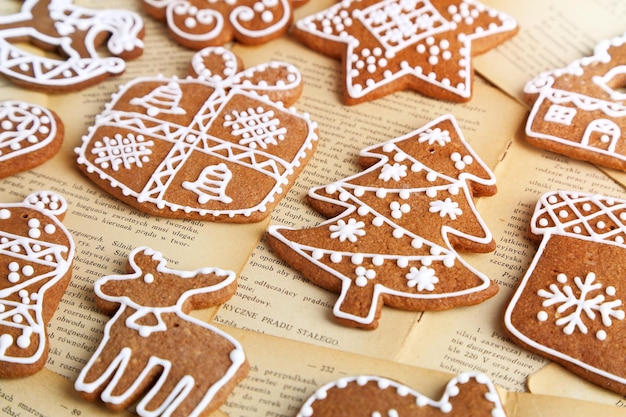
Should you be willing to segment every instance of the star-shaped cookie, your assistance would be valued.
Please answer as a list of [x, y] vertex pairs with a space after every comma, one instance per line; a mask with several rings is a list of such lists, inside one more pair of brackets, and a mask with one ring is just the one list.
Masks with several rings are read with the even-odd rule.
[[366, 101], [370, 101], [400, 90], [412, 89], [430, 97], [461, 102], [468, 101], [472, 95], [473, 74], [472, 57], [485, 52], [513, 36], [519, 30], [516, 21], [504, 13], [472, 0], [343, 0], [325, 10], [299, 20], [293, 30], [294, 36], [304, 44], [326, 55], [341, 59], [343, 64], [343, 96], [346, 104], [355, 104]]

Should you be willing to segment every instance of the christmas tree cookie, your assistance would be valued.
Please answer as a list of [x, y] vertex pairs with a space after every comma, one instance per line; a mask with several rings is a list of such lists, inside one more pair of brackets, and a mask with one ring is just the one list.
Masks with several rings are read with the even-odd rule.
[[309, 203], [318, 211], [331, 219], [312, 228], [297, 230], [272, 225], [268, 231], [267, 239], [275, 253], [317, 285], [340, 294], [333, 311], [336, 319], [343, 324], [368, 329], [376, 329], [383, 304], [407, 310], [442, 310], [481, 302], [497, 293], [497, 285], [463, 261], [456, 251], [488, 252], [496, 249], [492, 236], [476, 209], [472, 197], [493, 195], [496, 191], [495, 177], [466, 143], [454, 118], [448, 114], [411, 133], [363, 150], [359, 159], [363, 172], [329, 185], [314, 188], [309, 191]]

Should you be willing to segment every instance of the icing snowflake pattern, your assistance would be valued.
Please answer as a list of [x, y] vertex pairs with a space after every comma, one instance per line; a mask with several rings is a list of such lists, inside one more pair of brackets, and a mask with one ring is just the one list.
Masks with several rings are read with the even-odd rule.
[[454, 201], [450, 198], [446, 198], [445, 200], [438, 200], [430, 202], [430, 206], [429, 211], [432, 213], [438, 213], [442, 217], [448, 216], [451, 220], [456, 220], [457, 216], [462, 215], [462, 209], [460, 209], [458, 203]]
[[245, 111], [240, 111], [234, 110], [231, 115], [227, 115], [223, 126], [232, 128], [232, 134], [241, 138], [239, 144], [253, 148], [259, 147], [263, 149], [267, 149], [269, 145], [277, 145], [279, 141], [283, 141], [287, 132], [286, 128], [280, 126], [280, 120], [276, 118], [273, 110], [266, 110], [261, 107], [255, 108], [250, 108]]
[[439, 283], [439, 278], [435, 275], [436, 271], [426, 266], [421, 266], [419, 269], [415, 267], [410, 267], [410, 272], [406, 275], [407, 283], [408, 287], [415, 288], [419, 291], [433, 291], [435, 288], [435, 284]]
[[363, 229], [365, 225], [364, 222], [360, 221], [357, 222], [354, 218], [350, 218], [347, 223], [342, 219], [338, 220], [337, 225], [331, 225], [328, 229], [332, 232], [330, 237], [334, 239], [338, 239], [343, 243], [346, 239], [353, 243], [357, 241], [358, 237], [363, 236], [367, 233]]
[[444, 146], [451, 141], [449, 131], [438, 128], [434, 129], [428, 129], [420, 134], [418, 141], [421, 143], [427, 142], [430, 145], [437, 144], [441, 146]]
[[[588, 329], [583, 320], [585, 316], [590, 320], [595, 320], [598, 312], [603, 326], [610, 327], [613, 319], [624, 320], [625, 312], [619, 308], [622, 304], [621, 299], [607, 300], [607, 296], [615, 296], [615, 288], [611, 286], [605, 288], [604, 294], [600, 293], [603, 284], [596, 282], [596, 275], [591, 271], [584, 279], [573, 277], [574, 287], [568, 284], [568, 277], [562, 273], [557, 276], [557, 280], [560, 285], [551, 284], [548, 290], [542, 289], [538, 291], [538, 295], [545, 299], [542, 304], [545, 308], [558, 304], [556, 312], [560, 317], [554, 322], [558, 326], [562, 326], [565, 334], [571, 335], [577, 330], [584, 334], [588, 334]], [[547, 320], [548, 316], [545, 311], [540, 311], [538, 317], [541, 322]], [[603, 340], [606, 336], [605, 330], [600, 330], [595, 334], [599, 340]]]
[[389, 164], [384, 165], [379, 176], [380, 179], [384, 181], [389, 181], [391, 180], [396, 181], [400, 181], [404, 177], [406, 177], [407, 173], [407, 167], [398, 163], [394, 163], [393, 165]]
[[410, 88], [433, 97], [459, 101], [470, 100], [473, 70], [472, 65], [472, 42], [477, 39], [493, 39], [494, 46], [513, 36], [517, 31], [517, 24], [510, 16], [472, 0], [455, 1], [443, 3], [426, 0], [386, 0], [370, 1], [344, 0], [324, 10], [296, 22], [293, 33], [296, 38], [322, 53], [338, 57], [337, 48], [345, 48], [342, 54], [345, 75], [344, 96], [347, 104], [354, 104], [376, 98], [403, 88]]
[[141, 168], [143, 163], [149, 161], [149, 155], [152, 153], [150, 147], [154, 145], [154, 141], [146, 141], [143, 135], [128, 134], [124, 137], [120, 134], [116, 134], [113, 138], [103, 137], [102, 141], [97, 141], [91, 152], [97, 155], [94, 162], [104, 168], [111, 167], [115, 172], [121, 167], [129, 170], [134, 166]]

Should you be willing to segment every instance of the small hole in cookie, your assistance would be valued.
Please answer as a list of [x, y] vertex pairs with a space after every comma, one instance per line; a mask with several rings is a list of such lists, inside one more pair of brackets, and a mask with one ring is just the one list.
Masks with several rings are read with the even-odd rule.
[[431, 148], [427, 151], [431, 154], [434, 154], [435, 153], [435, 149], [433, 148]]
[[27, 213], [23, 213], [21, 216], [22, 219], [26, 219], [30, 217], [31, 216]]

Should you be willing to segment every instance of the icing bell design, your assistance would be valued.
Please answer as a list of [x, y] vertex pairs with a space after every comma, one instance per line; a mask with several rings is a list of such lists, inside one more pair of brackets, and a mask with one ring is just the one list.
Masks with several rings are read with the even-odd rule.
[[306, 114], [300, 114], [290, 106], [302, 93], [302, 79], [298, 69], [288, 63], [272, 62], [242, 70], [239, 58], [231, 52], [221, 47], [203, 49], [194, 55], [190, 66], [192, 75], [186, 78], [142, 77], [124, 85], [98, 117], [76, 152], [78, 165], [88, 177], [105, 190], [133, 207], [155, 216], [230, 222], [255, 222], [265, 218], [286, 192], [313, 153], [318, 139], [317, 126]]
[[75, 249], [72, 237], [60, 221], [67, 210], [67, 204], [64, 198], [54, 193], [43, 191], [29, 195], [22, 203], [0, 203], [0, 290], [0, 377], [13, 377], [29, 375], [37, 372], [44, 367], [48, 354], [48, 340], [46, 332], [46, 325], [51, 319], [71, 279], [71, 268]]

